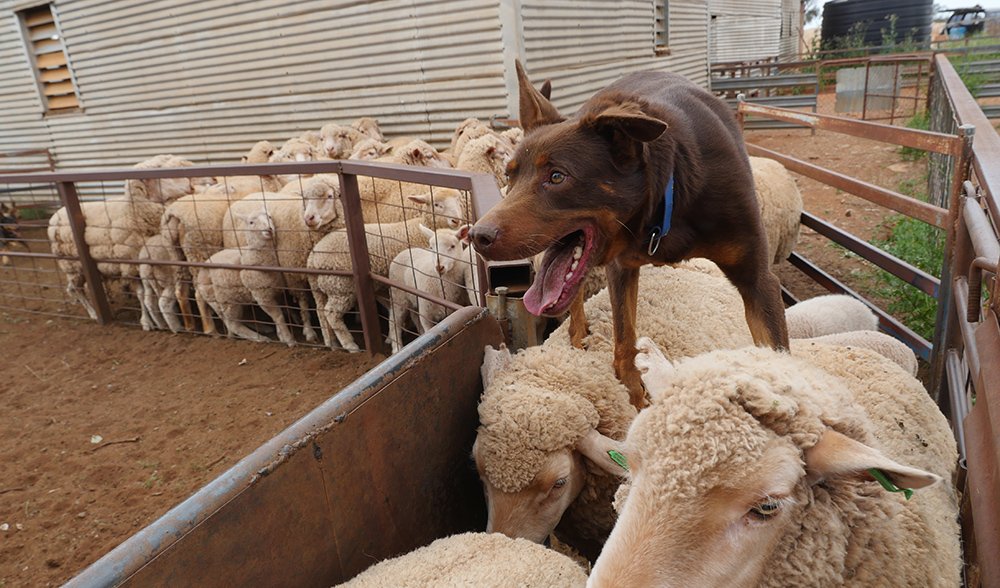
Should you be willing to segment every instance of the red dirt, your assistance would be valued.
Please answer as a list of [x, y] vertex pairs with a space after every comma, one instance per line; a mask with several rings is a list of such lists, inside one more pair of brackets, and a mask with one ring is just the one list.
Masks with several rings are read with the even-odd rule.
[[364, 355], [317, 349], [297, 349], [201, 336], [148, 333], [126, 326], [101, 327], [89, 322], [0, 312], [0, 345], [4, 359], [0, 368], [0, 399], [4, 417], [0, 422], [0, 462], [6, 465], [0, 478], [0, 530], [0, 575], [0, 586], [59, 585], [187, 497], [377, 363]]

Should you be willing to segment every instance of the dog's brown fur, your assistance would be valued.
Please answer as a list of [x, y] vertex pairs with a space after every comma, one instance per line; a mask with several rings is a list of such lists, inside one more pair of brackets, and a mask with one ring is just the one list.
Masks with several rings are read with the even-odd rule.
[[[702, 256], [716, 262], [743, 297], [748, 325], [756, 343], [786, 350], [788, 341], [779, 284], [769, 267], [765, 235], [756, 201], [750, 166], [736, 120], [723, 102], [678, 75], [648, 71], [627, 75], [591, 97], [570, 120], [565, 120], [549, 100], [533, 87], [518, 62], [521, 122], [526, 134], [509, 167], [510, 182], [507, 197], [478, 222], [470, 234], [476, 249], [487, 259], [515, 259], [531, 257], [585, 226], [595, 229], [594, 247], [584, 268], [605, 265], [614, 315], [615, 367], [619, 379], [629, 388], [634, 406], [646, 404], [641, 382], [634, 366], [639, 267], [649, 263], [660, 265]], [[647, 253], [651, 228], [663, 213], [663, 196], [671, 172], [676, 182], [672, 226], [653, 255]], [[576, 323], [574, 339], [582, 339], [585, 330]], [[583, 315], [577, 301], [573, 309], [574, 319]], [[563, 174], [563, 180], [553, 181], [555, 170]]]

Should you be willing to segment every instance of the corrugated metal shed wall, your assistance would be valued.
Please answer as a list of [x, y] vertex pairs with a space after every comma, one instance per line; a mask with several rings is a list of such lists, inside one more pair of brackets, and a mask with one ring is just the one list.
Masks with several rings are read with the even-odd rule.
[[[50, 148], [51, 144], [46, 125], [41, 118], [42, 104], [24, 46], [17, 17], [12, 11], [12, 1], [0, 0], [0, 151], [15, 151], [38, 148]], [[18, 161], [5, 161], [1, 163], [9, 167], [19, 167]]]
[[779, 56], [780, 44], [782, 0], [709, 0], [709, 11], [712, 16], [711, 25], [710, 49], [712, 62], [746, 61], [764, 59]]
[[[126, 165], [158, 153], [173, 152], [199, 162], [236, 162], [255, 140], [267, 139], [278, 142], [331, 121], [349, 122], [360, 115], [377, 116], [387, 135], [413, 135], [446, 143], [457, 122], [468, 116], [506, 111], [498, 0], [382, 0], [370, 2], [258, 0], [250, 3], [213, 0], [180, 4], [171, 0], [136, 2], [128, 0], [63, 0], [55, 3], [75, 71], [85, 112], [41, 119], [41, 111], [25, 61], [9, 56], [20, 50], [18, 33], [0, 38], [0, 67], [17, 99], [18, 129], [9, 127], [9, 113], [4, 108], [0, 145], [21, 148], [28, 139], [42, 141], [44, 125], [48, 125], [60, 168]], [[10, 1], [4, 2], [3, 27], [10, 27]]]
[[780, 38], [780, 55], [792, 58], [797, 56], [800, 51], [799, 47], [801, 32], [800, 26], [801, 22], [801, 4], [800, 0], [782, 0], [782, 14], [784, 35]]
[[553, 83], [553, 101], [564, 114], [572, 113], [592, 94], [624, 74], [645, 69], [676, 71], [701, 85], [707, 86], [707, 7], [705, 0], [671, 1], [669, 5], [669, 55], [654, 54], [654, 9], [652, 0], [521, 0], [520, 7], [526, 68], [533, 80], [551, 79]]

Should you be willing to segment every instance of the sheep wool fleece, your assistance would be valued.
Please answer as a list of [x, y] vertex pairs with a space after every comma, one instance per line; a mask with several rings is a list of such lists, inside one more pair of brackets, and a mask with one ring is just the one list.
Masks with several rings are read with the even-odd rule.
[[467, 587], [488, 588], [529, 587], [546, 588], [581, 588], [586, 584], [587, 576], [581, 567], [571, 559], [543, 546], [524, 539], [513, 539], [497, 533], [466, 533], [441, 539], [405, 555], [380, 562], [341, 586], [345, 588], [452, 588]]

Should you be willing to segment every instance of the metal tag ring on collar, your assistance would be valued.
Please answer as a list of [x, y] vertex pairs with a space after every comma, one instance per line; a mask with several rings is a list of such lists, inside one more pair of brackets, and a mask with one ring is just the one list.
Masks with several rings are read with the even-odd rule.
[[655, 227], [650, 234], [650, 238], [648, 247], [647, 252], [649, 256], [653, 256], [658, 249], [661, 238], [660, 231], [661, 231], [660, 227]]

